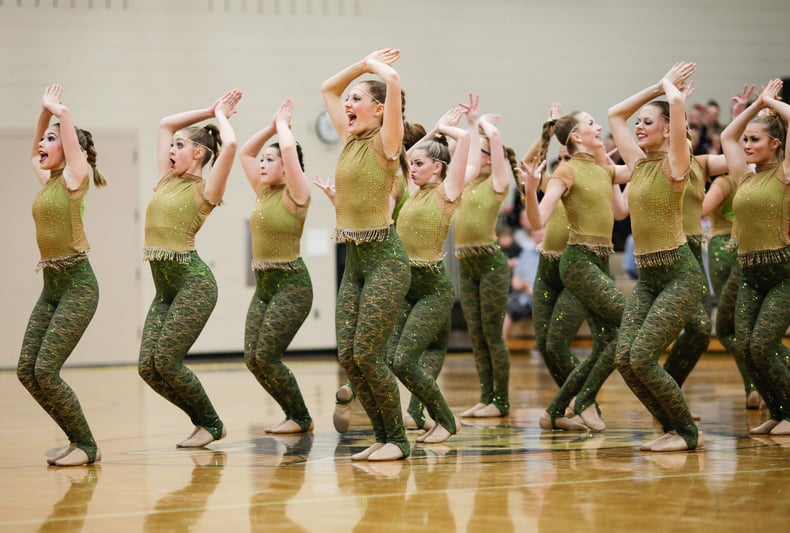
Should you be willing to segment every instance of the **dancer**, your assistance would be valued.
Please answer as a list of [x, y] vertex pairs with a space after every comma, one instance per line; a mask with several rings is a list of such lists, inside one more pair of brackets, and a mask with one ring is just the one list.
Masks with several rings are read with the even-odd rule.
[[[469, 163], [461, 205], [457, 211], [454, 227], [455, 251], [460, 267], [460, 298], [462, 310], [467, 323], [481, 389], [480, 402], [461, 413], [461, 417], [502, 417], [507, 415], [510, 407], [509, 396], [510, 352], [502, 333], [510, 280], [510, 269], [506, 257], [496, 243], [496, 222], [502, 203], [507, 195], [511, 179], [511, 168], [516, 166], [512, 150], [503, 146], [499, 130], [494, 124], [499, 121], [499, 115], [483, 115], [477, 122], [483, 135], [481, 140], [476, 128], [471, 134]], [[469, 113], [468, 120], [473, 121], [476, 117]]]
[[[345, 433], [349, 430], [352, 408], [351, 404], [356, 397], [347, 378], [345, 383], [338, 388], [335, 395], [335, 406], [333, 412], [333, 425], [338, 433]], [[393, 221], [396, 222], [400, 210], [409, 195], [406, 178], [404, 174], [405, 167], [401, 161], [401, 167], [395, 178], [395, 182], [391, 191], [389, 204]], [[424, 407], [421, 402], [412, 395], [408, 412], [404, 415], [404, 429], [423, 429], [428, 430], [433, 427], [433, 421], [425, 418], [423, 413]], [[429, 138], [422, 124], [404, 122], [404, 128], [403, 149], [407, 152], [416, 142]], [[335, 189], [332, 175], [325, 180], [317, 176], [313, 183], [326, 195], [334, 207], [335, 203]], [[427, 350], [431, 353], [441, 352], [441, 365], [449, 342], [449, 330], [446, 339], [437, 338]], [[420, 413], [419, 424], [412, 417], [409, 412]], [[405, 108], [405, 93], [401, 90], [402, 102]], [[435, 377], [437, 377], [441, 367], [435, 370]], [[428, 357], [431, 361], [435, 361], [436, 357]]]
[[[706, 271], [703, 254], [703, 247], [705, 236], [701, 221], [706, 188], [714, 176], [719, 176], [726, 173], [728, 169], [726, 159], [720, 153], [710, 155], [694, 155], [691, 161], [689, 176], [682, 202], [683, 227], [688, 245], [700, 265], [702, 272]], [[697, 310], [691, 320], [685, 325], [675, 341], [664, 364], [664, 368], [681, 387], [699, 359], [709, 346], [712, 331], [710, 289], [707, 282], [707, 277], [703, 277], [705, 290], [701, 297]]]
[[[307, 432], [313, 430], [313, 423], [294, 375], [282, 360], [283, 355], [311, 310], [313, 295], [312, 285], [308, 270], [300, 254], [300, 241], [310, 201], [309, 183], [304, 173], [302, 150], [290, 130], [294, 103], [289, 99], [281, 104], [270, 123], [250, 138], [240, 151], [240, 161], [257, 200], [250, 219], [253, 257], [252, 266], [256, 279], [256, 290], [248, 309], [245, 330], [245, 363], [258, 381], [283, 409], [286, 417], [282, 423], [265, 429], [270, 433], [279, 434]], [[279, 141], [270, 145], [265, 149], [259, 163], [257, 156], [263, 147], [276, 133]]]
[[[469, 148], [469, 135], [465, 130], [455, 127], [461, 115], [461, 108], [455, 108], [443, 116], [436, 128], [439, 133], [455, 140], [455, 149], [451, 158], [448, 146], [436, 139], [417, 143], [410, 152], [411, 179], [410, 196], [401, 209], [396, 228], [406, 248], [411, 266], [411, 285], [402, 306], [394, 334], [390, 338], [388, 350], [390, 368], [413, 395], [411, 417], [416, 421], [423, 417], [423, 404], [435, 423], [427, 433], [417, 438], [417, 442], [432, 443], [444, 442], [460, 429], [460, 425], [450, 409], [436, 382], [447, 348], [447, 341], [441, 346], [436, 346], [436, 339], [449, 340], [452, 307], [455, 300], [455, 290], [445, 270], [442, 251], [453, 215], [458, 206], [463, 187]], [[476, 108], [468, 107], [466, 113], [476, 113]]]
[[[146, 213], [144, 259], [149, 262], [156, 291], [145, 321], [138, 365], [138, 373], [153, 390], [185, 412], [195, 426], [193, 433], [176, 446], [185, 448], [202, 447], [225, 436], [226, 430], [196, 375], [184, 363], [184, 358], [205, 325], [217, 301], [217, 286], [212, 272], [199, 256], [195, 248], [195, 235], [214, 208], [221, 202], [235, 154], [237, 141], [229, 120], [243, 94], [235, 88], [219, 98], [208, 108], [182, 112], [163, 118], [160, 123], [158, 139], [158, 172], [162, 176], [148, 205]], [[200, 127], [193, 124], [215, 117], [217, 124]], [[208, 179], [202, 178], [203, 168], [211, 160], [212, 164]]]
[[[602, 128], [589, 113], [579, 111], [557, 118], [553, 133], [571, 156], [570, 162], [560, 164], [548, 182], [542, 201], [538, 204], [537, 191], [540, 181], [540, 170], [544, 164], [550, 137], [545, 138], [538, 157], [524, 163], [527, 177], [525, 200], [527, 215], [533, 228], [543, 228], [561, 199], [570, 225], [569, 238], [559, 261], [559, 272], [562, 284], [584, 308], [594, 341], [594, 348], [589, 357], [571, 371], [548, 408], [541, 416], [540, 425], [542, 429], [587, 430], [602, 431], [606, 426], [598, 414], [595, 398], [599, 389], [614, 369], [614, 356], [617, 332], [626, 298], [617, 287], [610, 273], [609, 258], [614, 252], [611, 239], [615, 216], [625, 218], [625, 209], [619, 184], [628, 182], [631, 174], [625, 166], [608, 165], [601, 133]], [[565, 412], [568, 407], [582, 418], [566, 417]]]
[[732, 204], [736, 221], [734, 231], [738, 249], [738, 261], [741, 268], [741, 284], [738, 292], [735, 318], [736, 340], [740, 352], [770, 413], [769, 420], [748, 431], [753, 434], [790, 435], [790, 366], [786, 348], [782, 344], [782, 338], [790, 323], [790, 243], [787, 230], [790, 219], [790, 157], [786, 150], [790, 105], [777, 99], [783, 85], [779, 78], [769, 81], [756, 100], [731, 122], [722, 133], [722, 145], [733, 177], [739, 185]]
[[[69, 446], [53, 457], [47, 459], [48, 464], [60, 466], [79, 466], [100, 461], [101, 455], [76, 395], [60, 374], [61, 368], [78, 343], [96, 311], [99, 293], [97, 281], [87, 257], [89, 246], [83, 227], [82, 209], [92, 176], [95, 187], [107, 185], [104, 177], [96, 167], [96, 151], [91, 133], [75, 127], [70, 109], [62, 102], [63, 87], [56, 83], [45, 88], [31, 151], [31, 164], [42, 187], [35, 197], [32, 210], [40, 256], [39, 269], [43, 270], [44, 286], [28, 322], [17, 367], [17, 378], [69, 438]], [[53, 115], [60, 121], [50, 126]]]
[[[542, 357], [549, 373], [560, 388], [579, 361], [570, 348], [573, 339], [585, 319], [585, 312], [583, 306], [563, 284], [560, 275], [560, 258], [568, 241], [570, 229], [567, 213], [560, 197], [545, 225], [543, 239], [538, 248], [540, 256], [532, 293], [532, 313], [536, 346]], [[557, 120], [561, 115], [561, 107], [556, 103], [550, 108], [548, 118], [543, 124], [541, 135], [523, 157], [522, 161], [532, 161], [538, 154], [544, 142], [547, 146], [553, 134]], [[560, 146], [560, 160], [572, 159], [565, 146]], [[517, 170], [520, 181], [526, 183], [527, 176], [520, 168]], [[547, 174], [538, 186], [544, 191], [550, 176]], [[550, 174], [557, 170], [555, 166], [550, 169]]]
[[[400, 159], [405, 159], [402, 152], [404, 125], [400, 79], [392, 65], [400, 56], [400, 50], [388, 48], [371, 52], [361, 60], [341, 70], [323, 83], [322, 92], [327, 110], [338, 135], [346, 142], [335, 172], [336, 240], [346, 242], [346, 265], [338, 295], [336, 314], [336, 331], [339, 361], [345, 370], [351, 385], [372, 423], [376, 442], [366, 449], [351, 456], [352, 460], [384, 461], [401, 459], [409, 456], [410, 448], [403, 425], [397, 381], [385, 361], [387, 341], [393, 329], [397, 311], [409, 287], [410, 273], [406, 251], [392, 225], [389, 203]], [[367, 72], [381, 79], [366, 80], [352, 86], [344, 103], [343, 91], [357, 78]]]
[[[628, 298], [621, 323], [617, 348], [616, 364], [628, 386], [662, 425], [665, 435], [639, 448], [648, 451], [672, 451], [691, 450], [702, 446], [702, 434], [698, 430], [677, 383], [658, 363], [658, 359], [693, 316], [706, 289], [702, 269], [688, 246], [683, 230], [682, 203], [689, 176], [692, 159], [685, 118], [685, 101], [693, 91], [693, 84], [687, 82], [696, 69], [696, 64], [681, 62], [674, 65], [659, 81], [610, 108], [609, 122], [619, 154], [633, 172], [628, 197], [639, 278]], [[626, 122], [640, 108], [634, 137]], [[668, 102], [650, 100], [665, 94]]]
[[[708, 245], [708, 260], [711, 285], [717, 300], [715, 327], [717, 337], [726, 350], [733, 355], [744, 385], [746, 400], [745, 405], [747, 409], [759, 409], [761, 402], [761, 398], [745, 362], [738, 352], [735, 342], [735, 307], [740, 279], [740, 268], [737, 261], [737, 251], [731, 238], [734, 221], [732, 202], [737, 186], [734, 179], [727, 173], [714, 179], [705, 195], [701, 216], [709, 218], [711, 225], [711, 235]], [[748, 104], [756, 86], [745, 85], [741, 93], [733, 98], [732, 114], [733, 118], [742, 112]]]

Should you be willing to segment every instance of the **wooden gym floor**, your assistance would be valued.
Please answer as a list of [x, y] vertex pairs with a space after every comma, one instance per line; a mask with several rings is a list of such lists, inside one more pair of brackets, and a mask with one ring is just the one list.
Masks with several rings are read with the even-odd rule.
[[[722, 353], [706, 354], [690, 377], [684, 392], [706, 438], [703, 451], [660, 454], [637, 451], [639, 444], [660, 434], [658, 426], [615, 373], [598, 396], [608, 430], [594, 435], [542, 432], [537, 419], [556, 390], [539, 356], [514, 351], [511, 375], [512, 414], [505, 419], [464, 420], [461, 432], [442, 445], [416, 445], [417, 432], [409, 432], [414, 447], [410, 459], [391, 463], [351, 463], [349, 455], [373, 443], [362, 408], [355, 402], [351, 431], [340, 436], [332, 427], [333, 394], [343, 378], [333, 358], [289, 357], [317, 427], [312, 435], [273, 437], [262, 429], [283, 419], [281, 412], [239, 361], [192, 364], [228, 428], [228, 437], [201, 450], [177, 450], [174, 445], [193, 430], [186, 416], [148, 389], [132, 367], [66, 369], [63, 374], [79, 396], [104, 458], [95, 466], [68, 468], [47, 467], [45, 459], [67, 444], [65, 437], [19, 384], [13, 371], [0, 372], [0, 398], [4, 431], [0, 444], [0, 531], [114, 532], [143, 531], [243, 532], [248, 531], [435, 531], [542, 531], [783, 531], [787, 521], [790, 465], [790, 438], [749, 437], [746, 430], [767, 418], [766, 411], [745, 411], [743, 389], [732, 358]], [[456, 413], [475, 403], [479, 392], [471, 354], [449, 354], [439, 382]]]

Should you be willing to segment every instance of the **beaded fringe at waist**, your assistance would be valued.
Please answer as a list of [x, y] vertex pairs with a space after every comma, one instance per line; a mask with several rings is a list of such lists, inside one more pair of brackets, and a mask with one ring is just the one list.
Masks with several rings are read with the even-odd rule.
[[455, 248], [455, 254], [456, 258], [461, 259], [469, 257], [479, 256], [492, 254], [500, 251], [500, 246], [496, 243], [490, 243], [492, 244], [465, 246]]
[[254, 261], [250, 264], [253, 271], [259, 271], [276, 270], [290, 272], [300, 272], [302, 269], [301, 263], [298, 258], [296, 260], [290, 261]]
[[356, 244], [370, 242], [382, 242], [386, 240], [389, 234], [389, 226], [379, 228], [359, 229], [345, 229], [337, 228], [335, 229], [334, 240], [338, 242], [352, 242]]
[[542, 257], [549, 261], [553, 262], [558, 261], [561, 257], [563, 252], [561, 251], [545, 250], [541, 244], [537, 244], [536, 250]]
[[635, 263], [638, 268], [663, 267], [670, 266], [677, 264], [680, 260], [679, 248], [676, 248], [668, 250], [664, 250], [635, 255]]
[[187, 264], [191, 262], [191, 255], [194, 250], [184, 251], [177, 251], [160, 248], [144, 248], [143, 253], [143, 259], [146, 261], [174, 261], [183, 264]]
[[79, 252], [79, 253], [55, 259], [42, 260], [37, 263], [36, 272], [40, 271], [43, 269], [48, 268], [57, 271], [62, 271], [78, 263], [87, 257], [87, 252]]
[[760, 250], [738, 253], [738, 262], [741, 267], [749, 267], [763, 265], [782, 263], [790, 261], [790, 246], [786, 246], [782, 248], [770, 250]]
[[424, 269], [429, 270], [436, 273], [441, 273], [443, 268], [444, 263], [443, 260], [433, 261], [424, 260], [418, 259], [410, 259], [409, 261], [411, 267]]

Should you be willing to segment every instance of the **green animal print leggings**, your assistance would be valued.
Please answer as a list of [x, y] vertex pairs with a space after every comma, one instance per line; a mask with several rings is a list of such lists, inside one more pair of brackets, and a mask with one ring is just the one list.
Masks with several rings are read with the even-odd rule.
[[698, 431], [677, 382], [657, 361], [696, 312], [705, 289], [704, 276], [699, 264], [688, 246], [684, 244], [678, 248], [679, 261], [671, 266], [647, 267], [640, 268], [638, 281], [628, 298], [620, 328], [617, 346], [616, 364], [626, 383], [638, 398], [661, 424], [665, 433], [674, 430], [685, 440], [690, 450], [697, 447]]
[[149, 261], [156, 292], [145, 321], [138, 364], [138, 372], [145, 382], [156, 392], [186, 413], [194, 425], [203, 427], [216, 439], [221, 438], [223, 425], [197, 376], [184, 363], [185, 357], [203, 329], [217, 301], [217, 285], [211, 270], [200, 258], [194, 250], [187, 264], [171, 260]]
[[689, 240], [688, 245], [698, 262], [703, 273], [703, 279], [704, 291], [697, 310], [690, 321], [686, 324], [673, 345], [663, 367], [675, 380], [681, 387], [709, 345], [712, 331], [710, 293], [706, 277], [704, 275], [705, 269], [701, 245], [697, 240]]
[[735, 310], [738, 290], [741, 280], [740, 266], [737, 261], [737, 252], [729, 246], [730, 234], [713, 236], [708, 245], [709, 267], [712, 287], [717, 298], [717, 308], [715, 325], [717, 338], [729, 353], [733, 355], [744, 385], [744, 389], [747, 396], [752, 391], [757, 389], [743, 358], [738, 352], [735, 340]]
[[460, 298], [462, 310], [468, 327], [477, 371], [481, 387], [480, 403], [487, 404], [493, 403], [499, 410], [503, 416], [509, 413], [509, 399], [510, 353], [502, 332], [510, 281], [510, 270], [507, 259], [500, 249], [495, 252], [464, 257], [459, 260], [460, 268]]
[[60, 375], [60, 370], [84, 333], [97, 308], [99, 293], [98, 284], [89, 262], [86, 258], [62, 270], [45, 267], [43, 271], [43, 289], [30, 317], [25, 334], [17, 369], [18, 379], [34, 398], [65, 433], [70, 443], [84, 451], [90, 463], [95, 461], [97, 446], [76, 394]]
[[[431, 268], [411, 266], [411, 284], [404, 301], [394, 332], [389, 341], [389, 364], [393, 372], [412, 394], [409, 413], [421, 428], [425, 421], [421, 406], [425, 405], [431, 417], [453, 435], [456, 431], [455, 417], [435, 381], [445, 353], [438, 353], [436, 342], [441, 332], [449, 330], [452, 308], [455, 298], [454, 288], [443, 267], [438, 271]], [[419, 409], [418, 417], [412, 412], [412, 408]]]
[[579, 359], [570, 351], [571, 343], [585, 318], [585, 311], [582, 305], [570, 291], [565, 288], [560, 278], [559, 259], [551, 259], [541, 255], [533, 288], [532, 303], [532, 312], [535, 334], [536, 346], [542, 356], [548, 371], [557, 385], [561, 387], [575, 367], [579, 364]]
[[245, 328], [245, 364], [257, 380], [280, 406], [284, 412], [287, 420], [294, 420], [304, 432], [310, 428], [312, 421], [293, 373], [282, 361], [282, 357], [309, 313], [312, 305], [313, 291], [310, 277], [303, 260], [298, 258], [299, 271], [292, 271], [272, 269], [255, 271], [256, 289], [247, 312]]
[[338, 293], [336, 312], [336, 330], [339, 362], [346, 372], [354, 392], [362, 405], [372, 424], [376, 441], [380, 443], [392, 443], [398, 446], [406, 457], [411, 452], [404, 428], [397, 382], [386, 361], [387, 342], [393, 331], [400, 307], [410, 285], [410, 267], [405, 249], [392, 225], [384, 242], [346, 243], [346, 264]]
[[790, 322], [790, 261], [776, 263], [740, 267], [742, 280], [738, 293], [735, 318], [736, 340], [739, 349], [756, 384], [758, 391], [764, 400], [774, 421], [790, 420], [790, 352], [781, 342]]
[[560, 260], [560, 272], [563, 284], [576, 298], [584, 308], [594, 341], [593, 350], [587, 358], [574, 368], [547, 409], [552, 418], [562, 417], [571, 400], [575, 395], [574, 411], [578, 414], [594, 403], [597, 394], [603, 384], [615, 369], [614, 357], [615, 353], [617, 334], [625, 303], [625, 296], [617, 287], [611, 276], [608, 257], [601, 257], [583, 245], [568, 244]]

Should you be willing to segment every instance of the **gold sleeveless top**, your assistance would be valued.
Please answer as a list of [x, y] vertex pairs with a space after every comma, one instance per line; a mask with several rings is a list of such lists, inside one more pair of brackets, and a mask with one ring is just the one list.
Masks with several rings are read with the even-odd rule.
[[336, 193], [335, 197], [336, 217], [335, 240], [340, 241], [363, 242], [382, 241], [387, 237], [389, 227], [392, 222], [389, 206], [390, 197], [399, 165], [398, 158], [388, 159], [383, 152], [380, 128], [376, 129], [361, 137], [352, 137], [345, 145], [338, 161], [335, 176]]
[[252, 270], [292, 270], [299, 267], [294, 264], [300, 256], [300, 242], [308, 209], [310, 198], [300, 205], [291, 196], [285, 184], [263, 188], [257, 199], [251, 214], [250, 223], [252, 246]]
[[481, 175], [472, 181], [465, 187], [461, 197], [462, 201], [457, 211], [454, 224], [454, 231], [456, 254], [459, 258], [490, 253], [498, 249], [496, 233], [496, 224], [499, 213], [509, 187], [498, 193], [494, 191], [491, 176]]
[[612, 187], [614, 180], [614, 167], [602, 165], [595, 162], [592, 155], [584, 153], [578, 153], [573, 155], [570, 161], [558, 167], [552, 177], [561, 181], [566, 189], [563, 199], [570, 226], [568, 243], [583, 245], [599, 255], [607, 257], [614, 252], [611, 238], [614, 221], [612, 206]]
[[702, 244], [704, 233], [701, 221], [702, 205], [705, 194], [705, 187], [709, 174], [707, 163], [708, 159], [707, 155], [693, 156], [690, 165], [689, 179], [685, 189], [682, 203], [683, 223], [684, 232], [688, 240], [694, 240], [698, 245]]
[[737, 223], [734, 229], [738, 246], [738, 258], [741, 266], [749, 266], [782, 262], [790, 260], [790, 239], [788, 235], [788, 227], [790, 223], [790, 193], [787, 186], [788, 181], [779, 163], [757, 168], [755, 173], [748, 173], [739, 185], [733, 201], [733, 206]]
[[638, 161], [633, 171], [628, 198], [635, 251], [635, 259], [637, 267], [669, 266], [679, 261], [678, 248], [687, 241], [683, 230], [682, 201], [688, 178], [688, 173], [681, 180], [674, 180], [671, 176], [671, 172], [666, 152], [655, 152]]
[[188, 174], [177, 176], [170, 171], [160, 181], [154, 190], [154, 195], [149, 202], [146, 210], [144, 259], [148, 261], [155, 260], [173, 260], [184, 263], [190, 262], [190, 253], [195, 250], [195, 236], [214, 207], [203, 196], [205, 182], [201, 177]]
[[560, 199], [555, 206], [545, 225], [543, 241], [536, 248], [542, 256], [550, 260], [558, 260], [562, 254], [568, 241], [570, 232], [570, 226], [566, 210], [563, 201]]
[[76, 263], [86, 255], [89, 249], [89, 244], [84, 231], [82, 216], [82, 206], [89, 187], [89, 179], [85, 179], [83, 183], [77, 190], [69, 191], [63, 173], [63, 168], [51, 172], [49, 179], [36, 195], [32, 205], [32, 214], [36, 229], [36, 238], [40, 254], [39, 269], [45, 267], [61, 270]]
[[443, 246], [449, 231], [449, 227], [454, 213], [460, 204], [460, 197], [453, 201], [449, 201], [446, 195], [444, 183], [432, 183], [422, 187], [404, 203], [397, 221], [397, 231], [405, 247], [411, 264], [417, 266], [429, 266], [443, 260]]
[[736, 188], [736, 184], [733, 178], [727, 174], [715, 178], [714, 183], [718, 183], [726, 198], [725, 202], [717, 209], [711, 213], [710, 217], [711, 225], [711, 233], [713, 236], [726, 235], [730, 235], [732, 231], [734, 217], [733, 206], [733, 200]]

